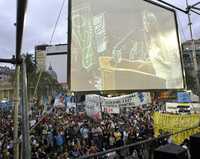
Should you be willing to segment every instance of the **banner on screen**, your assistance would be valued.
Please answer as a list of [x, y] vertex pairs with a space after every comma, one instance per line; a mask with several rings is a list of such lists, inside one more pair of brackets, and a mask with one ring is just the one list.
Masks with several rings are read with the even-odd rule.
[[141, 0], [126, 0], [122, 2], [121, 0], [72, 0], [71, 11], [71, 58], [70, 83], [72, 91], [89, 91], [112, 90], [132, 90], [163, 89], [180, 89], [184, 87], [181, 61], [176, 23], [175, 12], [172, 10]]

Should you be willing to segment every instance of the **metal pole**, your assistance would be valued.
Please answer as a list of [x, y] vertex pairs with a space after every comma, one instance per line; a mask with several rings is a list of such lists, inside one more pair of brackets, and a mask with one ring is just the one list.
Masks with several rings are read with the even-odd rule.
[[77, 109], [77, 105], [78, 97], [77, 96], [79, 95], [75, 94], [74, 96], [75, 98], [75, 102], [76, 106], [75, 110], [75, 114], [78, 115]]
[[26, 65], [25, 60], [23, 57], [22, 70], [22, 159], [31, 159], [31, 149], [30, 145], [29, 128], [29, 112], [28, 103], [27, 86], [27, 82]]
[[18, 64], [17, 63], [15, 72], [16, 76], [16, 81], [15, 86], [16, 84], [15, 95], [15, 100], [14, 115], [14, 155], [15, 159], [19, 159], [19, 145], [18, 130], [18, 115], [19, 111], [20, 95], [20, 65]]
[[200, 4], [200, 2], [198, 2], [194, 4], [190, 7], [194, 7]]
[[[189, 21], [188, 25], [190, 30], [190, 35], [192, 43], [192, 54], [194, 67], [194, 71], [196, 80], [197, 91], [199, 97], [200, 95], [200, 85], [198, 75], [198, 66], [196, 56], [196, 52], [195, 41], [193, 37], [192, 24], [190, 11], [188, 14], [188, 23]], [[186, 4], [187, 8], [189, 7], [188, 0], [186, 0]]]
[[4, 59], [0, 58], [0, 62], [6, 63], [17, 64], [15, 63], [20, 63], [20, 61], [16, 61], [16, 59], [15, 58], [9, 59]]
[[104, 120], [103, 115], [103, 109], [102, 104], [101, 95], [99, 95], [99, 101], [101, 113], [102, 120], [103, 118]]
[[196, 11], [192, 9], [190, 11], [198, 15], [200, 15], [200, 13], [199, 13]]
[[16, 24], [16, 59], [17, 61], [21, 61], [21, 55], [20, 57], [21, 51], [22, 43], [23, 35], [24, 25], [25, 19], [24, 21], [26, 13], [27, 3], [28, 0], [17, 0], [17, 9]]
[[192, 9], [194, 9], [200, 11], [200, 8], [196, 7], [192, 7]]
[[41, 69], [39, 75], [36, 85], [33, 96], [34, 98], [36, 95], [37, 91], [40, 80], [40, 79], [42, 75], [42, 72]]
[[[187, 13], [187, 11], [183, 10], [183, 9], [169, 3], [163, 0], [155, 0], [158, 2], [171, 7], [184, 13]], [[151, 2], [155, 2], [151, 0], [143, 0], [149, 2], [147, 1]]]

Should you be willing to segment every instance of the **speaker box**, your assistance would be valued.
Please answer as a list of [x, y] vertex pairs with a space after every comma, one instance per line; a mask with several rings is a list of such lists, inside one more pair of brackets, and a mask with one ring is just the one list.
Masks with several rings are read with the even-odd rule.
[[191, 159], [199, 159], [200, 157], [200, 133], [198, 134], [197, 134], [190, 136], [190, 147]]
[[178, 145], [172, 144], [166, 144], [168, 145], [161, 146], [154, 151], [154, 159], [188, 159], [187, 152], [187, 150]]

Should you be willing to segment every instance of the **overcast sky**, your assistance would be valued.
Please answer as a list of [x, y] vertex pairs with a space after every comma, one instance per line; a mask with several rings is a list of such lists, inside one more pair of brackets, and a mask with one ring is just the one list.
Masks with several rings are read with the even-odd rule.
[[[23, 52], [27, 52], [34, 53], [34, 46], [40, 44], [48, 44], [50, 40], [53, 29], [63, 0], [29, 0], [28, 4], [26, 22], [23, 43]], [[14, 52], [15, 48], [15, 27], [14, 25], [16, 17], [16, 0], [0, 0], [0, 58], [10, 58]], [[60, 18], [55, 34], [53, 41], [53, 44], [63, 43], [67, 43], [67, 11], [68, 5], [66, 0], [65, 5]], [[189, 32], [187, 24], [187, 16], [182, 13], [178, 12], [179, 31], [182, 41], [189, 39]], [[192, 14], [193, 27], [195, 39], [200, 37], [200, 16], [195, 16], [197, 15]], [[186, 9], [185, 0], [164, 0], [178, 6], [184, 9]], [[200, 0], [189, 0], [190, 5]], [[121, 2], [125, 2], [124, 0]]]

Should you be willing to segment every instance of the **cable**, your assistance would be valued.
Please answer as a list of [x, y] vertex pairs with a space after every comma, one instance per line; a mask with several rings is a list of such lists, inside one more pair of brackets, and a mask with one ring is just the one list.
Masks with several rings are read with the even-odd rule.
[[191, 12], [196, 13], [194, 14], [200, 15], [200, 12], [196, 11], [192, 9], [191, 8]]
[[40, 69], [39, 75], [35, 88], [34, 92], [33, 97], [36, 97], [36, 95], [39, 83], [42, 75], [42, 71]]
[[200, 2], [198, 2], [194, 4], [190, 7], [194, 7], [200, 4]]
[[[187, 11], [181, 8], [179, 8], [178, 6], [176, 6], [165, 1], [165, 0], [155, 0], [155, 2], [159, 2], [160, 3], [166, 5], [172, 8], [178, 10], [184, 13], [187, 13]], [[144, 0], [144, 1], [149, 1], [149, 0]], [[150, 1], [151, 1], [151, 0]]]
[[56, 30], [60, 17], [64, 6], [66, 0], [63, 0], [59, 13], [54, 27], [50, 40], [49, 44], [50, 43], [51, 44]]
[[[61, 14], [66, 0], [63, 0], [59, 13], [57, 19], [52, 33], [51, 38], [49, 43], [51, 44], [52, 41], [57, 27]], [[37, 83], [35, 88], [33, 97], [35, 97], [37, 92], [38, 85], [41, 78], [43, 72], [40, 70], [39, 76], [37, 82]]]

